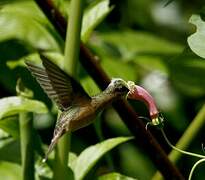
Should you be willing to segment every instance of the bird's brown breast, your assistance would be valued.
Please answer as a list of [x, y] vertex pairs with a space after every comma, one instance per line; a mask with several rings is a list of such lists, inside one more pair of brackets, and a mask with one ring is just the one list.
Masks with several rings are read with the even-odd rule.
[[74, 131], [86, 126], [90, 124], [93, 120], [96, 115], [95, 112], [94, 108], [91, 106], [81, 106], [83, 107], [78, 107], [78, 111], [76, 111], [75, 115], [70, 120], [68, 126], [67, 125], [68, 130]]

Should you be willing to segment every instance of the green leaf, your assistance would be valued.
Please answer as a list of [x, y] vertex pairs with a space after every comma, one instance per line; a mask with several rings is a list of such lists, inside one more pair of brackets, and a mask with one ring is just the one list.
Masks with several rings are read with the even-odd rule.
[[[41, 154], [38, 158], [38, 159], [35, 164], [36, 174], [40, 180], [45, 179], [52, 179], [53, 175], [52, 166], [53, 168], [53, 163], [55, 163], [54, 156], [54, 150], [50, 155], [49, 159], [45, 162], [47, 163], [42, 163], [42, 158]], [[75, 160], [77, 159], [77, 155], [75, 153], [71, 152], [69, 152], [69, 161], [68, 165], [68, 169], [67, 169], [69, 172], [70, 179], [73, 179], [73, 174], [72, 169], [69, 168], [69, 167], [73, 167], [74, 165]], [[49, 160], [49, 165], [48, 163]]]
[[32, 53], [30, 54], [25, 56], [19, 59], [17, 59], [14, 61], [15, 60], [10, 60], [6, 62], [6, 64], [10, 69], [14, 69], [18, 66], [26, 67], [25, 60], [27, 60], [35, 62], [36, 64], [40, 64], [41, 62], [40, 58], [38, 53]]
[[0, 24], [1, 30], [0, 37], [0, 41], [5, 41], [11, 39], [16, 39], [24, 41], [28, 43], [29, 43], [32, 48], [45, 49], [51, 49], [60, 50], [60, 48], [58, 44], [54, 38], [47, 29], [43, 25], [42, 21], [46, 22], [45, 17], [44, 18], [33, 2], [23, 2], [19, 3], [14, 3], [11, 5], [3, 6], [3, 7], [0, 12]]
[[18, 164], [8, 162], [0, 161], [0, 169], [1, 179], [8, 180], [13, 180], [22, 179], [21, 173], [21, 169], [20, 165], [16, 165]]
[[[98, 33], [99, 39], [103, 39], [104, 43], [106, 43], [118, 49], [122, 57], [122, 59], [129, 60], [133, 58], [138, 57], [138, 55], [151, 55], [149, 56], [158, 55], [167, 55], [179, 53], [181, 52], [183, 48], [179, 44], [171, 42], [159, 37], [152, 35], [153, 34], [138, 31], [126, 30], [127, 31], [123, 31], [104, 33]], [[97, 40], [96, 42], [92, 42], [94, 43], [98, 42]]]
[[81, 38], [83, 42], [87, 42], [90, 35], [96, 26], [102, 22], [102, 21], [109, 13], [113, 8], [111, 7], [109, 7], [109, 0], [98, 0], [91, 4], [85, 11], [83, 18], [81, 34]]
[[196, 32], [189, 36], [188, 38], [188, 42], [189, 46], [193, 52], [197, 54], [199, 56], [203, 58], [205, 58], [205, 42], [204, 44], [205, 40], [205, 23], [201, 18], [200, 16], [195, 14], [194, 16], [193, 14], [189, 20], [190, 23], [195, 25], [196, 27]]
[[[129, 143], [130, 144], [123, 144], [119, 149], [119, 158], [120, 156], [119, 162], [119, 166], [123, 169], [123, 173], [128, 174], [132, 177], [140, 177], [140, 179], [148, 179], [146, 180], [152, 179], [152, 177], [156, 169], [155, 168], [153, 165], [153, 164], [148, 157], [149, 156], [144, 155], [144, 151], [141, 150], [137, 148], [133, 144]], [[136, 163], [137, 161], [137, 165]]]
[[40, 101], [28, 99], [22, 97], [12, 96], [14, 97], [9, 97], [0, 99], [0, 110], [1, 108], [0, 115], [0, 119], [5, 118], [3, 117], [11, 116], [17, 114], [21, 112], [26, 112], [24, 111], [30, 112], [41, 113], [45, 113], [47, 112], [47, 108], [44, 103], [40, 102]]
[[[12, 60], [6, 62], [8, 63], [6, 63], [9, 68], [12, 69], [16, 68], [18, 66], [26, 67], [25, 60], [28, 60], [34, 62], [36, 64], [41, 64], [42, 62], [42, 61], [39, 56], [39, 53], [32, 53], [28, 55], [14, 61]], [[63, 69], [63, 65], [64, 57], [61, 53], [55, 52], [48, 52], [43, 54], [47, 55], [46, 56], [59, 66]]]
[[115, 138], [109, 139], [95, 145], [89, 147], [84, 150], [78, 157], [75, 163], [75, 166], [73, 170], [75, 175], [75, 179], [78, 180], [82, 180], [85, 176], [92, 168], [103, 155], [110, 150], [116, 146], [133, 138], [131, 137], [119, 137]]
[[71, 152], [69, 152], [69, 159], [68, 166], [72, 169], [74, 169], [77, 158], [77, 155], [75, 153]]
[[183, 54], [179, 56], [175, 59], [172, 59], [168, 64], [168, 66], [170, 74], [170, 78], [176, 87], [185, 94], [186, 94], [190, 96], [203, 96], [205, 93], [204, 88], [205, 90], [205, 78], [202, 77], [205, 77], [205, 63], [204, 59], [200, 58], [195, 55], [194, 56], [186, 53], [183, 53]]
[[35, 163], [35, 169], [36, 173], [35, 171], [37, 177], [38, 177], [39, 180], [48, 179], [52, 179], [53, 175], [53, 173], [51, 169], [46, 163], [42, 163], [42, 158], [40, 157]]
[[98, 180], [136, 180], [136, 178], [129, 177], [115, 172], [107, 174], [106, 174], [102, 176], [99, 177]]
[[34, 1], [28, 0], [27, 1], [23, 0], [19, 1], [15, 0], [5, 0], [8, 2], [3, 4], [2, 8], [4, 12], [12, 12], [10, 11], [23, 14], [28, 15], [34, 18], [39, 19], [40, 17], [41, 21], [43, 18], [46, 22], [47, 21], [45, 17], [39, 8]]
[[[0, 139], [5, 139], [9, 138], [9, 134], [5, 131], [2, 129], [0, 129]], [[0, 142], [1, 144], [1, 140]], [[1, 146], [1, 145], [0, 144], [0, 146]]]
[[16, 163], [20, 164], [21, 162], [20, 145], [19, 139], [18, 141], [13, 139], [13, 138], [9, 137], [11, 138], [5, 139], [0, 141], [0, 159], [4, 161], [7, 161]]
[[10, 116], [12, 117], [8, 117], [1, 119], [0, 120], [0, 128], [4, 130], [6, 132], [11, 135], [15, 138], [19, 138], [19, 124], [18, 117], [16, 116]]
[[110, 77], [115, 78], [121, 78], [125, 80], [136, 81], [137, 78], [136, 73], [136, 67], [131, 64], [130, 64], [127, 62], [119, 61], [121, 60], [116, 58], [116, 59], [108, 57], [104, 57], [101, 63], [102, 67], [103, 67]]
[[[19, 147], [19, 142], [14, 141], [12, 137], [11, 139], [6, 141], [1, 140], [0, 143], [0, 159], [3, 159], [5, 160], [10, 159], [18, 159], [13, 161], [17, 162], [20, 162], [20, 156], [17, 147]], [[16, 139], [18, 139], [20, 135], [19, 130], [19, 125], [18, 116], [13, 116], [11, 117], [7, 117], [0, 120], [0, 128], [4, 130], [6, 132], [11, 135]], [[43, 157], [44, 159], [44, 151], [42, 148], [42, 144], [43, 144], [40, 137], [35, 129], [33, 131], [34, 144], [34, 148], [38, 153], [41, 157], [41, 161]], [[5, 152], [9, 153], [9, 149], [11, 149], [12, 152], [10, 156], [6, 157], [4, 157], [5, 153]], [[8, 141], [8, 147], [4, 148], [3, 146], [7, 145], [6, 142]], [[4, 151], [1, 149], [3, 148], [5, 149]], [[3, 158], [7, 158], [8, 159], [5, 159]], [[15, 152], [12, 151], [15, 150]], [[12, 157], [14, 156], [15, 158]], [[10, 146], [11, 148], [9, 148]], [[3, 152], [2, 154], [2, 150]]]
[[20, 149], [20, 145], [19, 141], [14, 139], [14, 138], [9, 136], [9, 134], [8, 134], [4, 131], [0, 129], [0, 139], [1, 137], [0, 144], [0, 160], [2, 161], [6, 161], [13, 162], [19, 164], [21, 163]]
[[167, 61], [165, 60], [170, 58], [168, 57], [158, 56], [144, 55], [141, 55], [137, 56], [134, 60], [133, 58], [133, 62], [136, 64], [136, 68], [139, 67], [137, 68], [148, 70], [150, 72], [155, 71], [159, 71], [164, 73], [167, 74], [168, 72], [166, 65], [164, 62], [165, 61]]

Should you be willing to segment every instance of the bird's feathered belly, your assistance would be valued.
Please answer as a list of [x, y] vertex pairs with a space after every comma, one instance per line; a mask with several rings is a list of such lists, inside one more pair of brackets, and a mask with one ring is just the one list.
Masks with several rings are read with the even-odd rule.
[[[90, 124], [93, 120], [95, 116], [95, 112], [93, 108], [89, 106], [85, 106], [83, 107], [73, 107], [68, 110], [69, 111], [62, 112], [61, 116], [59, 118], [58, 122], [57, 122], [56, 126], [57, 130], [59, 128], [65, 129], [66, 133], [68, 131], [74, 131], [86, 126]], [[63, 126], [65, 127], [62, 127]]]

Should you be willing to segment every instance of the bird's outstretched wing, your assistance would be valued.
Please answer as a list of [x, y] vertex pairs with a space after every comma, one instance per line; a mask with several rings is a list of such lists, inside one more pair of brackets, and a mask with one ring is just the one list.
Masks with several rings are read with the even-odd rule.
[[75, 104], [79, 104], [82, 102], [89, 102], [91, 99], [87, 93], [84, 90], [80, 84], [62, 70], [45, 56], [44, 55], [40, 55], [44, 68], [35, 65], [29, 61], [25, 62], [28, 68], [39, 83], [40, 85], [51, 99], [56, 103], [61, 110], [65, 110], [70, 106]]

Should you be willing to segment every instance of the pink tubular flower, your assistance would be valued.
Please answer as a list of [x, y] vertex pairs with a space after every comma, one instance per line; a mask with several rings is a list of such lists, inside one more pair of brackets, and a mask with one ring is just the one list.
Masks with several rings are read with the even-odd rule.
[[162, 124], [163, 118], [161, 117], [156, 105], [153, 97], [143, 88], [141, 86], [135, 85], [135, 83], [131, 81], [128, 81], [129, 90], [130, 90], [128, 94], [128, 98], [132, 99], [137, 100], [143, 101], [146, 105], [149, 111], [150, 116], [152, 121], [151, 124], [153, 125], [157, 125], [157, 126]]

